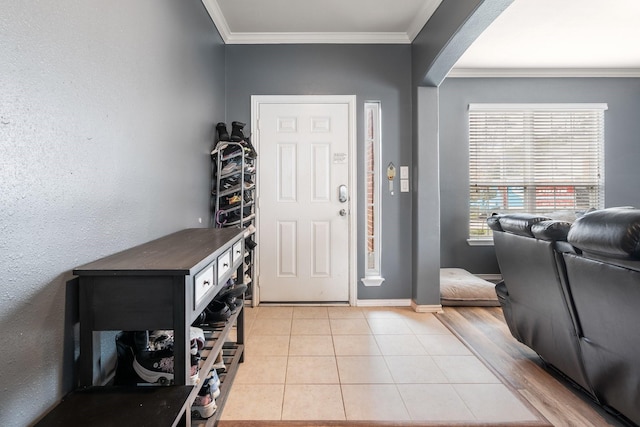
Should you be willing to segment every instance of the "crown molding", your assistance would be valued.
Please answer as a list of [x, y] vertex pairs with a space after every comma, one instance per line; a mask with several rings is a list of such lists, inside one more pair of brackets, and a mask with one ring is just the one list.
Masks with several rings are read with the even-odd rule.
[[[363, 32], [339, 32], [329, 33], [321, 32], [283, 33], [273, 32], [253, 33], [232, 32], [216, 0], [201, 0], [205, 7], [225, 44], [410, 44], [422, 27], [415, 30], [414, 28], [420, 25], [420, 21], [424, 20], [422, 26], [431, 15], [427, 15], [426, 19], [419, 17], [413, 22], [411, 32], [416, 34], [411, 37], [408, 33], [398, 32], [393, 33]], [[430, 0], [423, 10], [435, 9], [440, 4], [441, 0]]]
[[447, 75], [448, 78], [551, 78], [577, 78], [581, 77], [594, 78], [636, 78], [640, 77], [640, 68], [454, 68]]
[[427, 0], [421, 10], [416, 16], [413, 21], [410, 25], [407, 31], [407, 35], [411, 43], [417, 36], [424, 27], [435, 11], [439, 6], [443, 0]]
[[231, 32], [227, 22], [216, 0], [201, 0], [221, 36], [226, 45], [228, 39]]
[[406, 33], [328, 33], [324, 32], [320, 33], [305, 32], [299, 33], [286, 33], [266, 32], [264, 33], [230, 33], [225, 41], [226, 44], [410, 44], [411, 41]]

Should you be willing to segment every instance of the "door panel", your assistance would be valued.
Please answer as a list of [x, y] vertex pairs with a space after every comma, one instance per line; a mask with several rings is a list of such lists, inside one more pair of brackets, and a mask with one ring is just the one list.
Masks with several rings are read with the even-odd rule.
[[[349, 300], [349, 201], [342, 203], [338, 198], [338, 187], [349, 184], [349, 105], [340, 103], [332, 104], [266, 104], [260, 104], [258, 112], [260, 150], [259, 185], [260, 190], [259, 265], [260, 301], [265, 302], [328, 302]], [[339, 214], [343, 208], [345, 215]]]

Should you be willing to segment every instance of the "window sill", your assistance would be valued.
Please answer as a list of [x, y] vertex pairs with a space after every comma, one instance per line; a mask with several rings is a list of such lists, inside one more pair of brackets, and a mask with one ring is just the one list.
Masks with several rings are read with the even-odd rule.
[[372, 276], [370, 277], [366, 277], [361, 279], [361, 280], [364, 285], [365, 286], [369, 287], [370, 286], [374, 287], [381, 286], [382, 282], [386, 279], [380, 276]]
[[490, 239], [467, 239], [467, 242], [469, 246], [494, 246], [494, 242], [492, 238]]

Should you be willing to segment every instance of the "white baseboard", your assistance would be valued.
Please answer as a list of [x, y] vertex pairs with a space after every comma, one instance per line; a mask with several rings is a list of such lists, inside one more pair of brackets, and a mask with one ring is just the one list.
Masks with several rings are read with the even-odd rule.
[[411, 307], [415, 312], [422, 313], [439, 313], [443, 312], [443, 309], [441, 304], [431, 305], [422, 305], [416, 304], [412, 299], [411, 303]]
[[355, 304], [359, 307], [407, 307], [411, 306], [412, 299], [373, 299], [361, 300], [359, 299]]

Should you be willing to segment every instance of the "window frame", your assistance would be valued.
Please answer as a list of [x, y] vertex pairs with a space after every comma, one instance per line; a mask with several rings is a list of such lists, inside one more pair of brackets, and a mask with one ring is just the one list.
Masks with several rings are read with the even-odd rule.
[[[605, 103], [470, 103], [468, 113], [468, 161], [469, 173], [467, 211], [468, 215], [467, 230], [469, 245], [493, 245], [492, 230], [473, 228], [479, 221], [472, 216], [475, 210], [482, 217], [482, 209], [472, 206], [474, 199], [483, 188], [489, 192], [494, 186], [496, 192], [502, 195], [503, 202], [499, 206], [504, 209], [511, 199], [512, 193], [518, 191], [521, 198], [522, 209], [514, 208], [514, 211], [534, 213], [542, 213], [540, 207], [545, 194], [551, 194], [552, 210], [560, 210], [556, 204], [567, 203], [573, 193], [574, 200], [570, 210], [580, 210], [575, 201], [578, 190], [583, 187], [582, 191], [589, 195], [590, 201], [595, 200], [597, 205], [588, 207], [600, 208], [604, 207], [604, 172], [605, 112], [609, 106]], [[574, 183], [576, 177], [572, 176], [569, 185], [561, 186], [559, 180], [540, 181], [541, 176], [550, 178], [555, 172], [546, 171], [558, 154], [574, 149], [560, 144], [555, 152], [549, 145], [544, 146], [540, 142], [548, 138], [550, 128], [553, 132], [551, 138], [558, 138], [559, 134], [566, 138], [578, 138], [583, 135], [589, 135], [589, 154], [584, 156], [585, 161], [589, 160], [598, 162], [596, 166], [588, 170], [592, 173], [586, 175], [586, 187]], [[487, 160], [485, 151], [488, 147], [481, 142], [483, 138], [491, 137], [492, 133], [496, 135], [509, 135], [505, 140], [511, 143], [522, 141], [525, 145], [521, 150], [529, 152], [515, 155], [514, 159], [523, 160], [522, 167], [527, 172], [523, 174], [518, 186], [516, 181], [506, 182], [502, 170], [499, 178], [500, 184], [488, 185], [491, 179], [474, 176], [474, 170], [478, 170], [478, 162], [482, 168], [482, 160]], [[483, 114], [505, 114], [505, 120], [515, 120], [512, 129], [497, 131], [490, 129], [483, 135], [481, 126], [475, 127]], [[579, 126], [574, 126], [574, 116], [579, 117], [586, 114], [594, 114], [589, 123], [596, 126], [594, 131], [583, 129]], [[542, 152], [548, 156], [549, 163], [542, 161], [523, 161], [532, 158], [534, 150], [536, 154]], [[548, 124], [556, 119], [564, 126], [554, 130]], [[497, 161], [504, 162], [513, 152], [504, 152], [504, 157], [498, 157]], [[579, 167], [569, 167], [572, 173]], [[474, 231], [487, 234], [474, 235]], [[513, 140], [508, 130], [513, 130]], [[563, 190], [566, 194], [562, 200]], [[555, 118], [553, 112], [558, 112]], [[488, 117], [483, 118], [488, 122]]]
[[364, 165], [363, 170], [365, 191], [363, 197], [365, 210], [364, 223], [364, 267], [365, 277], [360, 280], [366, 286], [380, 286], [385, 279], [381, 276], [381, 234], [382, 230], [381, 207], [381, 170], [381, 101], [364, 101]]

